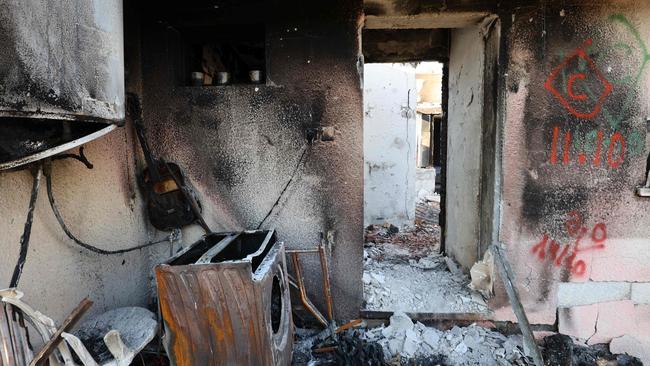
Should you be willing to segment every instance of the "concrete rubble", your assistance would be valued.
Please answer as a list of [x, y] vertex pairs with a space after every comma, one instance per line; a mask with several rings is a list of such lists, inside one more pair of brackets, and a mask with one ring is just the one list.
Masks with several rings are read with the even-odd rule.
[[364, 251], [364, 271], [363, 275], [365, 310], [376, 311], [395, 311], [433, 313], [488, 313], [488, 308], [481, 294], [469, 288], [470, 280], [452, 259], [440, 254], [440, 227], [437, 222], [440, 209], [438, 199], [421, 199], [418, 205], [415, 225], [399, 228], [391, 224], [371, 225], [366, 228]]
[[365, 340], [377, 342], [383, 347], [386, 359], [404, 358], [409, 359], [419, 359], [434, 355], [443, 356], [447, 365], [531, 365], [531, 361], [525, 357], [520, 336], [506, 336], [474, 324], [467, 327], [455, 327], [446, 331], [441, 331], [435, 328], [428, 327], [418, 322], [414, 324], [406, 314], [399, 312], [391, 316], [389, 325], [369, 330], [364, 334]]
[[[465, 327], [455, 326], [445, 331], [412, 321], [405, 313], [397, 312], [390, 317], [390, 324], [368, 329], [350, 329], [339, 334], [336, 341], [328, 341], [321, 337], [323, 331], [307, 329], [297, 329], [295, 334], [297, 338], [294, 348], [293, 365], [390, 365], [489, 366], [519, 365], [524, 366], [535, 365], [525, 348], [521, 335], [505, 335], [497, 331], [486, 328], [475, 323]], [[643, 366], [639, 359], [625, 354], [612, 354], [606, 344], [587, 346], [566, 335], [558, 334], [551, 334], [536, 342], [541, 348], [546, 365], [603, 366]]]
[[[355, 330], [352, 336], [362, 340], [364, 351], [359, 353], [365, 355], [377, 345], [381, 347], [383, 354], [383, 364], [396, 365], [495, 365], [532, 365], [532, 361], [525, 356], [520, 335], [507, 336], [474, 324], [467, 327], [454, 327], [446, 332], [426, 326], [418, 322], [414, 323], [406, 314], [399, 312], [391, 316], [389, 325], [365, 330]], [[319, 353], [309, 354], [310, 350], [314, 345], [315, 335], [304, 329], [296, 333], [302, 338], [294, 348], [294, 365], [317, 365], [328, 364], [332, 357]], [[364, 364], [376, 364], [363, 359]]]
[[404, 247], [388, 243], [366, 243], [364, 250], [364, 272], [363, 276], [365, 309], [377, 311], [396, 311], [434, 313], [488, 313], [488, 308], [482, 296], [468, 287], [470, 281], [468, 277], [462, 273], [451, 259], [439, 254], [434, 250], [415, 254]]

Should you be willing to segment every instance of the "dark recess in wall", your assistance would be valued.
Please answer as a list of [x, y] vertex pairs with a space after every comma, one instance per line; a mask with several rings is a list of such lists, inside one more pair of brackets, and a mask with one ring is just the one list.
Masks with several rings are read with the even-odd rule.
[[448, 60], [449, 52], [449, 29], [363, 29], [362, 39], [364, 59], [366, 63], [397, 62], [438, 61], [443, 62]]
[[266, 2], [262, 0], [231, 1], [226, 0], [200, 1], [194, 0], [180, 3], [166, 2], [156, 7], [150, 15], [158, 23], [175, 32], [180, 43], [179, 52], [175, 61], [175, 73], [177, 85], [194, 85], [191, 76], [194, 71], [203, 73], [203, 85], [217, 85], [218, 72], [228, 72], [230, 77], [228, 83], [251, 83], [249, 71], [256, 70], [261, 71], [263, 80], [266, 67], [266, 34], [265, 18]]

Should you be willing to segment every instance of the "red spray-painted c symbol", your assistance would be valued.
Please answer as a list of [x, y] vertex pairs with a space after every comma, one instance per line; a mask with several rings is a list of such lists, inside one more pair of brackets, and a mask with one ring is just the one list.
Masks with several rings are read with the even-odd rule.
[[574, 84], [577, 79], [584, 80], [586, 77], [586, 75], [582, 73], [578, 73], [570, 76], [567, 83], [567, 92], [570, 98], [581, 101], [587, 100], [587, 95], [583, 93], [581, 94], [577, 94], [577, 96], [574, 92]]

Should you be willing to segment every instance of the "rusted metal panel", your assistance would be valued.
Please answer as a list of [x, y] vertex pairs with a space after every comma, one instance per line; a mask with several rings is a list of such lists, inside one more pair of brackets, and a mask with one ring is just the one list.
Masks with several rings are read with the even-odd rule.
[[[206, 240], [198, 242], [165, 264], [156, 267], [159, 300], [165, 327], [165, 346], [173, 364], [181, 366], [194, 365], [289, 365], [291, 361], [293, 336], [290, 301], [286, 273], [284, 247], [282, 243], [275, 243], [273, 232], [256, 232], [242, 234], [233, 240], [238, 234], [211, 234], [214, 246], [225, 239], [231, 243], [211, 260], [218, 263], [192, 264], [213, 246], [206, 245]], [[257, 250], [245, 243], [246, 235], [261, 235], [264, 242]], [[183, 263], [183, 258], [190, 258], [191, 263]]]

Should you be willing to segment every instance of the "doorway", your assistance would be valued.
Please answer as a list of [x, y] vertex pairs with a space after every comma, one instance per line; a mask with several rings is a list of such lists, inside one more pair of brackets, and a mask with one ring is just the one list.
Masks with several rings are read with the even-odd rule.
[[[416, 30], [429, 38], [429, 46], [436, 51], [424, 50], [413, 29], [405, 29], [402, 37], [397, 29], [370, 29], [363, 32], [364, 68], [364, 301], [363, 312], [367, 317], [401, 311], [413, 314], [477, 314], [490, 317], [486, 302], [492, 289], [478, 288], [471, 285], [470, 268], [480, 260], [497, 233], [494, 224], [498, 209], [494, 205], [498, 180], [497, 147], [496, 68], [498, 53], [498, 19], [491, 17], [461, 28]], [[390, 33], [393, 49], [388, 53], [386, 47], [376, 44], [382, 40], [381, 32]], [[431, 39], [439, 42], [432, 46]]]

